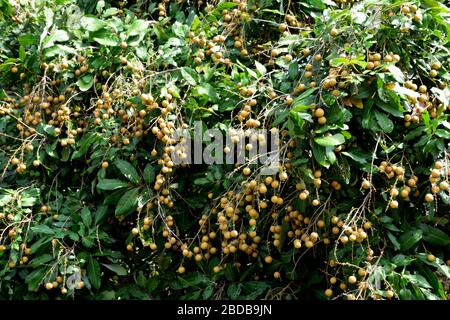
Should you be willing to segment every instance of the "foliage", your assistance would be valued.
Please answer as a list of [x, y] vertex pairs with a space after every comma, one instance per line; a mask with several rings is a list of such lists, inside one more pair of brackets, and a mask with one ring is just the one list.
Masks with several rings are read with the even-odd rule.
[[[288, 1], [275, 0], [195, 1], [81, 1], [69, 0], [0, 2], [0, 299], [214, 299], [447, 299], [450, 275], [449, 118], [450, 8], [436, 0]], [[260, 164], [178, 165], [171, 160], [178, 127], [192, 131], [195, 120], [228, 133], [241, 128], [264, 128], [280, 133], [281, 166], [274, 176], [262, 176]]]

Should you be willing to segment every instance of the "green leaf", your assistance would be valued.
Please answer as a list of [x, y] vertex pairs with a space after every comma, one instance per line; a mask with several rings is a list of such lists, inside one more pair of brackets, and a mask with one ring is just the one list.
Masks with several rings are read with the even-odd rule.
[[343, 65], [348, 65], [349, 63], [349, 59], [342, 57], [337, 57], [339, 58], [334, 58], [329, 61], [330, 65], [333, 67], [337, 67]]
[[21, 45], [19, 49], [19, 59], [23, 62], [25, 62], [26, 56], [26, 54], [24, 46]]
[[387, 68], [397, 82], [403, 83], [405, 81], [405, 77], [403, 73], [399, 68], [392, 64], [393, 65], [389, 65]]
[[46, 225], [41, 224], [41, 225], [32, 226], [31, 229], [33, 232], [42, 234], [53, 235], [55, 234], [55, 231]]
[[30, 34], [26, 34], [18, 37], [18, 41], [20, 45], [24, 47], [36, 44], [39, 38], [34, 35]]
[[209, 179], [205, 178], [198, 178], [196, 179], [195, 179], [193, 183], [196, 185], [205, 185], [211, 183], [211, 181]]
[[101, 136], [95, 132], [90, 131], [84, 135], [78, 143], [79, 149], [74, 152], [71, 157], [71, 161], [72, 160], [76, 159], [82, 156], [88, 151], [90, 146], [101, 139]]
[[181, 69], [181, 73], [182, 77], [186, 80], [189, 85], [194, 86], [197, 84], [198, 79], [198, 75], [194, 69], [187, 67], [182, 67]]
[[255, 60], [255, 64], [256, 68], [261, 76], [267, 73], [267, 70], [264, 65], [259, 62]]
[[450, 236], [448, 235], [444, 232], [439, 229], [425, 224], [420, 224], [420, 228], [423, 232], [423, 239], [427, 242], [435, 245], [442, 246], [447, 247], [445, 246], [450, 246]]
[[316, 161], [321, 165], [327, 168], [331, 165], [330, 164], [326, 156], [326, 151], [325, 147], [319, 145], [315, 143], [312, 143], [312, 146], [311, 144], [313, 155]]
[[329, 160], [330, 164], [332, 164], [336, 163], [337, 159], [335, 154], [334, 151], [334, 147], [326, 147], [325, 150], [326, 155], [328, 160]]
[[32, 259], [29, 265], [32, 267], [35, 267], [44, 265], [51, 261], [55, 260], [54, 259], [53, 255], [49, 254], [42, 254]]
[[46, 245], [50, 243], [51, 239], [48, 237], [44, 237], [42, 238], [41, 238], [31, 245], [30, 252], [31, 254], [35, 254], [37, 252], [42, 248], [46, 246]]
[[100, 266], [97, 260], [96, 260], [91, 256], [90, 256], [88, 261], [87, 270], [87, 275], [89, 279], [90, 282], [95, 289], [99, 289], [101, 285], [101, 275]]
[[431, 92], [435, 95], [437, 99], [441, 101], [444, 107], [445, 108], [449, 106], [450, 104], [450, 90], [447, 86], [445, 90], [442, 90], [435, 87], [433, 87], [432, 89], [431, 87]]
[[94, 32], [103, 29], [107, 24], [107, 23], [99, 19], [94, 17], [93, 17], [86, 16], [82, 17], [80, 21], [80, 25], [85, 29], [89, 31]]
[[228, 285], [227, 294], [227, 295], [230, 299], [235, 300], [238, 298], [241, 291], [241, 284], [239, 283], [232, 283], [229, 287]]
[[126, 276], [128, 273], [126, 269], [122, 266], [118, 264], [106, 264], [102, 263], [103, 267], [104, 266], [115, 273], [120, 276]]
[[107, 30], [102, 30], [97, 32], [96, 32], [94, 37], [91, 38], [103, 46], [114, 47], [119, 46], [119, 42], [116, 36], [111, 32]]
[[444, 129], [438, 129], [435, 131], [435, 135], [441, 138], [449, 140], [450, 138], [450, 132]]
[[394, 256], [391, 261], [396, 267], [402, 266], [406, 266], [412, 264], [410, 263], [416, 260], [416, 258], [410, 256], [406, 256], [402, 254], [397, 254], [399, 255]]
[[388, 232], [387, 233], [388, 237], [396, 250], [400, 250], [401, 246], [397, 239], [396, 238], [392, 233]]
[[422, 239], [422, 230], [418, 229], [414, 229], [416, 230], [411, 230], [404, 233], [399, 238], [402, 250], [407, 250], [411, 248], [418, 242]]
[[424, 275], [427, 280], [432, 286], [435, 291], [440, 297], [441, 299], [445, 299], [445, 292], [443, 289], [442, 283], [438, 278], [435, 273], [430, 270], [431, 269], [424, 265], [418, 265], [421, 274]]
[[311, 95], [319, 88], [310, 88], [295, 98], [291, 106], [291, 110], [295, 111], [299, 111], [306, 110], [310, 108], [310, 103]]
[[144, 177], [144, 181], [148, 184], [152, 184], [155, 179], [155, 172], [154, 168], [151, 164], [147, 164], [143, 171]]
[[98, 181], [97, 187], [98, 189], [103, 190], [114, 190], [122, 188], [128, 187], [128, 183], [117, 179], [102, 179]]
[[135, 188], [126, 192], [120, 199], [115, 210], [115, 215], [118, 216], [130, 213], [135, 210], [136, 206], [138, 200], [139, 188]]
[[330, 136], [318, 137], [313, 140], [319, 145], [328, 147], [329, 146], [336, 146], [345, 143], [345, 137], [341, 134], [337, 134]]
[[90, 89], [93, 86], [94, 82], [94, 78], [92, 74], [88, 74], [78, 79], [77, 84], [80, 90], [82, 91], [86, 91]]
[[212, 295], [214, 292], [214, 285], [209, 285], [203, 292], [202, 296], [204, 300], [209, 299]]
[[101, 223], [105, 218], [108, 214], [108, 206], [104, 205], [99, 205], [95, 214], [95, 225], [97, 225]]
[[54, 45], [55, 42], [64, 42], [69, 40], [69, 36], [67, 32], [63, 30], [54, 30], [50, 35], [45, 38], [43, 42], [42, 47], [44, 49], [48, 48]]
[[182, 39], [185, 38], [189, 29], [190, 28], [186, 25], [182, 24], [178, 21], [174, 21], [176, 22], [172, 24], [172, 30], [176, 36]]
[[389, 133], [393, 131], [394, 127], [393, 121], [389, 119], [387, 115], [383, 113], [376, 110], [375, 111], [375, 117], [377, 121], [378, 124], [384, 132]]
[[116, 166], [126, 178], [130, 181], [135, 184], [139, 184], [140, 180], [140, 178], [136, 170], [130, 163], [126, 161], [121, 159], [117, 159], [114, 163]]
[[116, 15], [121, 12], [120, 11], [118, 8], [111, 7], [104, 11], [104, 13], [102, 15], [103, 19], [104, 18]]
[[28, 291], [33, 292], [38, 289], [40, 284], [43, 280], [45, 275], [48, 271], [48, 269], [46, 268], [40, 268], [33, 271], [26, 276], [25, 281], [28, 285]]
[[388, 113], [396, 117], [403, 117], [403, 110], [399, 104], [399, 107], [400, 109], [394, 107], [393, 105], [389, 104], [377, 99], [376, 101], [376, 105], [383, 110]]
[[215, 88], [208, 83], [203, 83], [195, 87], [194, 91], [194, 95], [206, 98], [208, 101], [213, 102], [217, 102], [219, 101], [219, 97], [216, 92]]
[[81, 217], [83, 222], [86, 227], [90, 227], [90, 226], [92, 223], [92, 216], [91, 212], [88, 207], [83, 207], [83, 209], [81, 211]]
[[147, 32], [149, 30], [148, 28], [150, 24], [150, 22], [139, 19], [137, 20], [136, 20], [129, 26], [127, 30], [127, 34], [128, 36], [132, 36], [139, 35], [139, 34]]
[[215, 11], [219, 11], [218, 12], [222, 11], [226, 9], [230, 9], [235, 7], [239, 4], [231, 2], [221, 2], [223, 3], [219, 3], [216, 8]]
[[368, 158], [369, 160], [370, 155], [361, 151], [355, 150], [351, 150], [353, 151], [345, 151], [340, 153], [342, 154], [349, 157], [353, 160], [359, 163], [364, 164], [368, 163]]

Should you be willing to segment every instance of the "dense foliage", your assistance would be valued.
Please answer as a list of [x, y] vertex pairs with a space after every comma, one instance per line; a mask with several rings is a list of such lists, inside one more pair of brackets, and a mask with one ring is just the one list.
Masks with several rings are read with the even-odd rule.
[[[450, 191], [449, 187], [450, 95], [450, 9], [440, 1], [348, 0], [229, 0], [96, 1], [78, 0], [0, 0], [0, 298], [5, 299], [362, 299], [448, 299], [450, 275]], [[233, 135], [240, 129], [264, 128], [280, 135], [281, 160], [277, 175], [261, 176], [259, 163], [211, 165], [175, 164], [171, 156], [177, 142], [175, 132], [179, 127], [194, 132], [193, 124], [200, 119], [205, 128], [216, 128]], [[250, 135], [249, 140], [265, 143], [264, 137]]]

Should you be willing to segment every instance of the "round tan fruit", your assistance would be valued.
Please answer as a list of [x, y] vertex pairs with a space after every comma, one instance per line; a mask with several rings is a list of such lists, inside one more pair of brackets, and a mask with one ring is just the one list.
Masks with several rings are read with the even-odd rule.
[[318, 118], [323, 117], [325, 113], [323, 109], [321, 108], [317, 108], [314, 112], [314, 116]]
[[391, 290], [387, 290], [386, 293], [386, 298], [389, 299], [393, 298], [394, 296], [394, 292]]
[[398, 208], [398, 201], [394, 200], [393, 199], [390, 203], [390, 208], [394, 209]]
[[431, 194], [429, 193], [425, 195], [425, 201], [429, 203], [433, 202], [434, 198], [435, 197]]
[[371, 183], [367, 180], [364, 180], [362, 183], [362, 188], [367, 190], [368, 189], [371, 187]]
[[349, 276], [348, 279], [348, 283], [351, 284], [355, 284], [357, 282], [357, 278], [356, 277], [352, 275], [353, 276]]
[[337, 29], [333, 27], [330, 31], [330, 35], [333, 37], [337, 36], [338, 35], [338, 31]]
[[324, 125], [327, 121], [326, 117], [321, 117], [318, 119], [318, 123], [321, 125]]

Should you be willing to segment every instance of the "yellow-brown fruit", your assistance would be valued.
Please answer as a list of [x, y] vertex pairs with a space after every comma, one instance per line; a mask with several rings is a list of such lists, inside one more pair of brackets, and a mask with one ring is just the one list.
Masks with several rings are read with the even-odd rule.
[[367, 190], [368, 189], [371, 187], [371, 183], [367, 180], [364, 180], [362, 183], [362, 188]]
[[358, 275], [361, 277], [364, 277], [366, 275], [366, 271], [364, 269], [360, 268], [358, 271]]
[[386, 298], [389, 299], [393, 298], [394, 296], [394, 292], [391, 290], [387, 290], [386, 293]]
[[431, 68], [435, 70], [439, 70], [441, 67], [442, 66], [440, 62], [438, 61], [436, 61], [432, 63]]
[[349, 276], [348, 279], [348, 283], [351, 284], [355, 284], [357, 282], [357, 278], [356, 277], [352, 275], [353, 276]]
[[324, 125], [327, 121], [326, 117], [321, 117], [318, 119], [318, 123], [321, 125]]
[[325, 113], [323, 109], [321, 108], [317, 108], [314, 112], [314, 116], [318, 118], [323, 117]]
[[273, 57], [277, 57], [280, 53], [279, 50], [275, 49], [274, 48], [271, 52], [271, 56]]
[[337, 36], [338, 35], [338, 31], [337, 29], [333, 27], [330, 31], [330, 35], [333, 37]]

